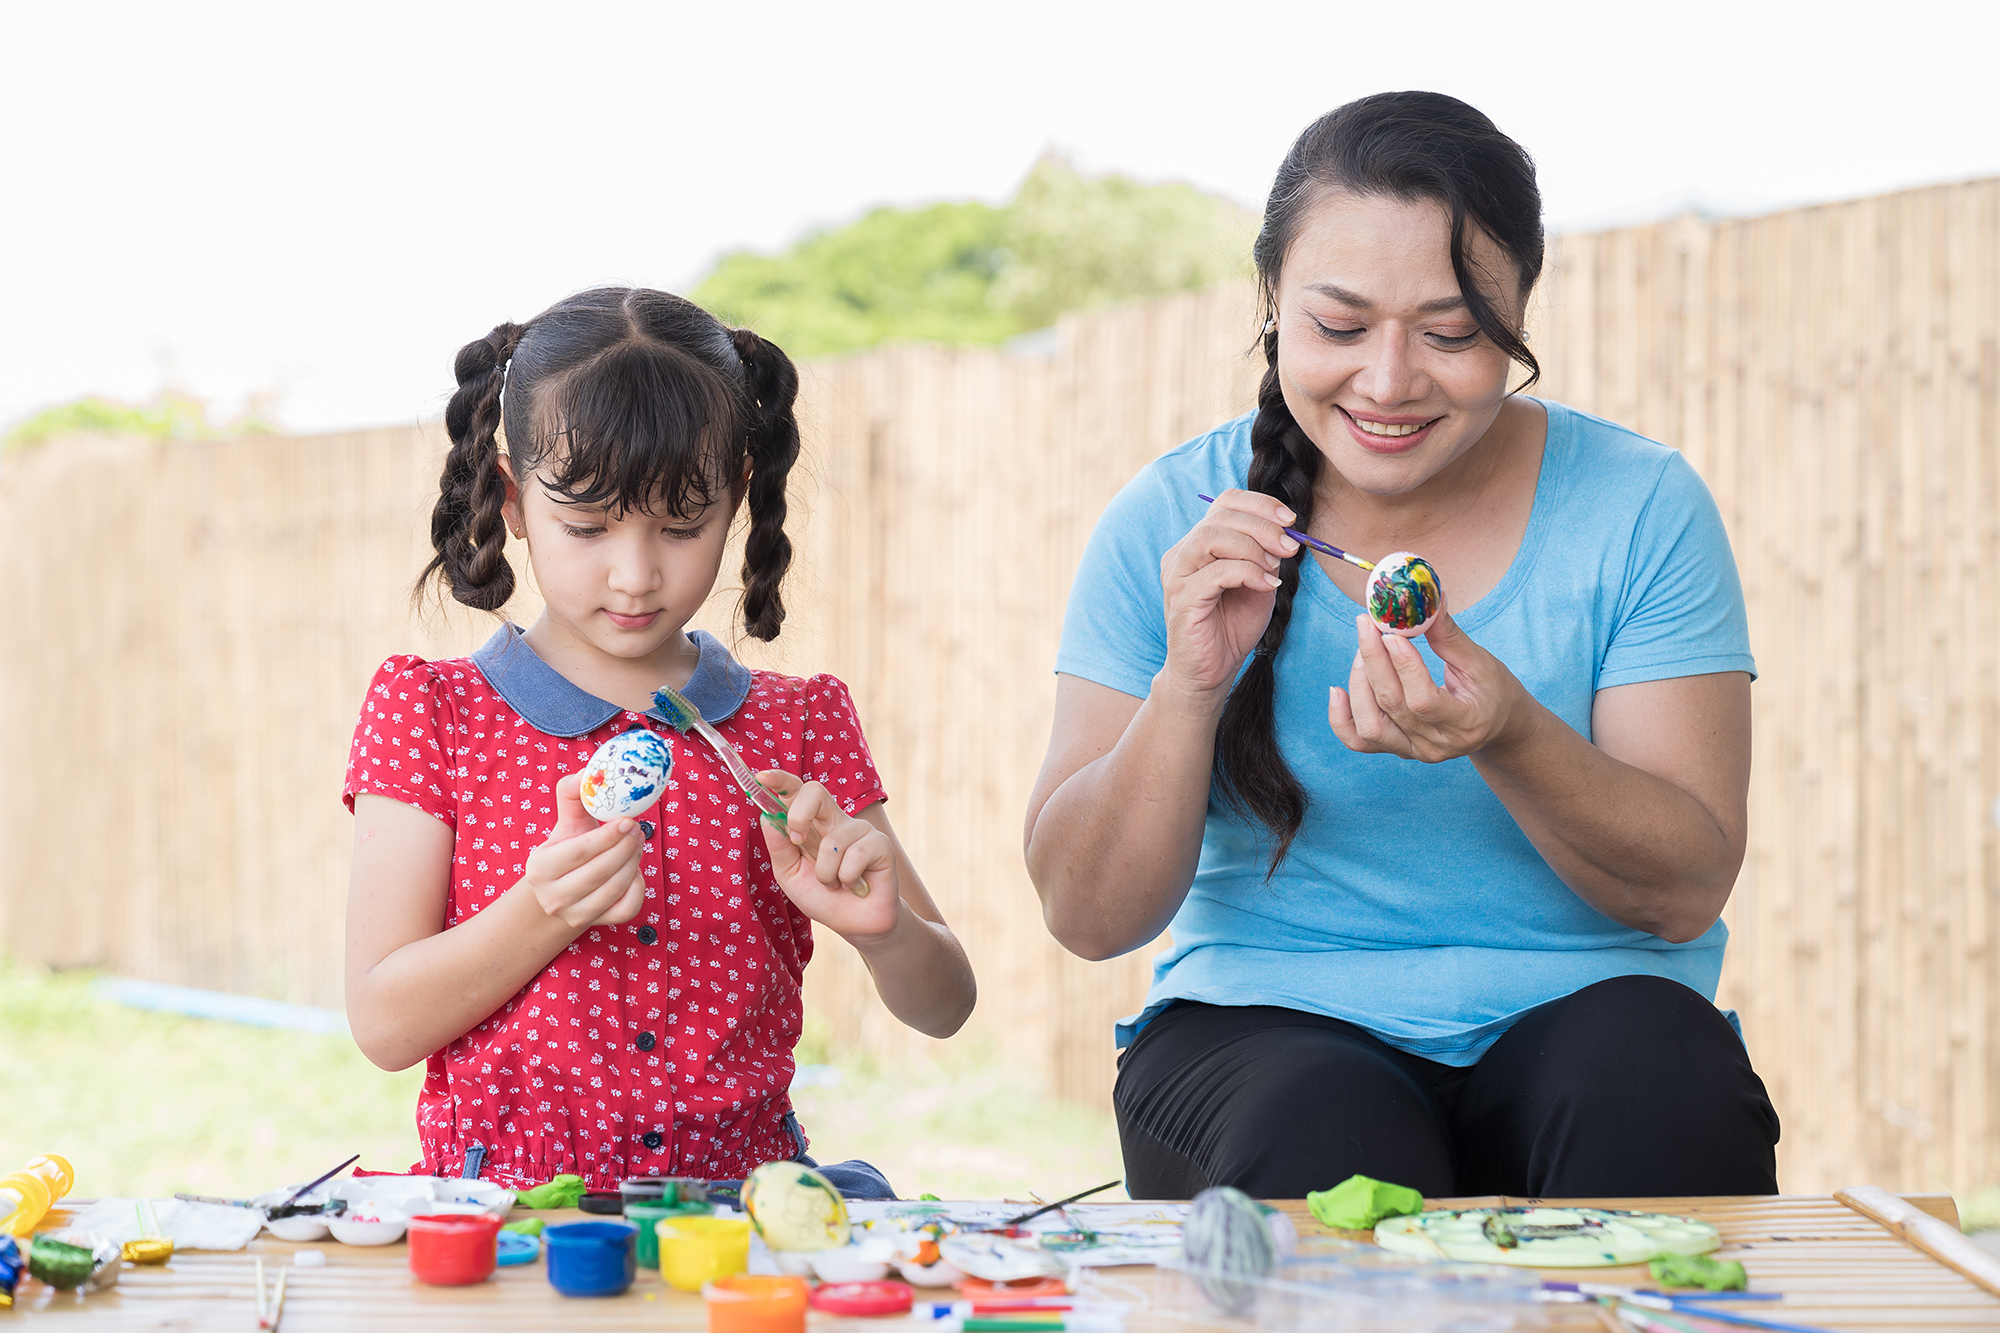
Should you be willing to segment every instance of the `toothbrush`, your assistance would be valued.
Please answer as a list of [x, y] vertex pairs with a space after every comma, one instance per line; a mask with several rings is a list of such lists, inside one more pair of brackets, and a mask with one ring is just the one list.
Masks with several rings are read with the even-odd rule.
[[667, 723], [685, 737], [691, 730], [700, 735], [723, 761], [743, 792], [769, 820], [782, 825], [787, 819], [787, 807], [784, 801], [760, 782], [736, 749], [707, 722], [685, 696], [671, 687], [662, 686], [653, 693], [654, 702]]
[[[787, 806], [783, 799], [760, 782], [736, 749], [709, 724], [685, 696], [671, 687], [662, 686], [653, 693], [654, 702], [666, 722], [685, 737], [691, 730], [700, 735], [722, 759], [743, 792], [762, 812], [763, 817], [783, 827], [787, 820]], [[871, 888], [864, 878], [849, 888], [856, 897], [866, 897]]]
[[[1366, 571], [1372, 571], [1377, 567], [1373, 563], [1351, 554], [1298, 530], [1290, 528], [1282, 528], [1287, 535], [1319, 552], [1344, 561]], [[1214, 497], [1198, 493], [1197, 498], [1206, 503], [1215, 503]]]

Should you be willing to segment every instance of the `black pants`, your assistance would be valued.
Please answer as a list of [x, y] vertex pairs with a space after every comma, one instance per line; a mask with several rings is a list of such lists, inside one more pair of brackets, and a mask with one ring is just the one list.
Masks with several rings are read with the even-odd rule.
[[1154, 1018], [1122, 1057], [1114, 1097], [1130, 1195], [1135, 1198], [1187, 1198], [1209, 1186], [1228, 1183], [1261, 1198], [1297, 1198], [1360, 1173], [1417, 1189], [1427, 1196], [1621, 1197], [1776, 1193], [1777, 1116], [1739, 1038], [1712, 1003], [1678, 982], [1636, 974], [1601, 982], [1527, 1013], [1474, 1066], [1454, 1067], [1408, 1055], [1345, 1021], [1277, 1007], [1222, 1007], [1180, 1000]]

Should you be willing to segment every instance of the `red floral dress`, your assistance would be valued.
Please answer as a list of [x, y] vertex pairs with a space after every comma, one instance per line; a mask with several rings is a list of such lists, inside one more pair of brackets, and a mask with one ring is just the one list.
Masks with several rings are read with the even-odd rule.
[[[445, 822], [456, 834], [446, 927], [468, 919], [515, 884], [554, 822], [554, 786], [615, 733], [647, 725], [669, 738], [675, 767], [660, 804], [642, 816], [658, 825], [643, 851], [648, 901], [633, 922], [586, 931], [501, 1009], [431, 1057], [417, 1112], [424, 1174], [460, 1175], [470, 1147], [484, 1148], [482, 1178], [520, 1188], [574, 1171], [595, 1188], [613, 1188], [623, 1176], [659, 1174], [736, 1180], [758, 1165], [803, 1151], [787, 1124], [793, 1048], [801, 1032], [801, 975], [813, 949], [810, 921], [776, 887], [752, 806], [707, 743], [590, 696], [541, 663], [510, 625], [472, 657], [433, 662], [403, 655], [384, 662], [370, 685], [353, 739], [344, 799], [369, 792], [407, 803]], [[801, 679], [741, 668], [711, 636], [695, 634], [703, 659], [684, 693], [757, 770], [779, 768], [823, 783], [850, 814], [884, 799], [847, 687], [828, 675]]]

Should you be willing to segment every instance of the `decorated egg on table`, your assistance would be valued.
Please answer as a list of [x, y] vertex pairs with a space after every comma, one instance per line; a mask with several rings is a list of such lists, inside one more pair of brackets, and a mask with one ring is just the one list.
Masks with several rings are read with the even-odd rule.
[[597, 749], [581, 773], [581, 802], [590, 815], [601, 822], [636, 816], [654, 804], [662, 793], [673, 766], [672, 752], [667, 740], [650, 730], [636, 729], [612, 737]]
[[815, 1170], [793, 1161], [768, 1162], [752, 1171], [741, 1188], [741, 1202], [754, 1227], [770, 1249], [782, 1251], [822, 1251], [848, 1244], [851, 1232], [843, 1197], [828, 1179]]
[[1395, 552], [1383, 558], [1369, 575], [1365, 593], [1366, 608], [1373, 622], [1384, 631], [1414, 637], [1425, 632], [1443, 607], [1444, 599], [1441, 582], [1435, 568], [1426, 560], [1412, 552]]

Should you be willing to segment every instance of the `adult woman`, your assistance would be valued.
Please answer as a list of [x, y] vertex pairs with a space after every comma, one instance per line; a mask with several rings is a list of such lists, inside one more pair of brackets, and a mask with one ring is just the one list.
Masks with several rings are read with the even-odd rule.
[[[1606, 423], [1507, 391], [1514, 363], [1536, 372], [1522, 321], [1542, 260], [1539, 196], [1528, 156], [1472, 107], [1438, 94], [1394, 93], [1351, 102], [1307, 128], [1280, 169], [1256, 246], [1268, 367], [1255, 412], [1156, 459], [1108, 508], [1080, 568], [1064, 629], [1055, 734], [1027, 816], [1026, 854], [1052, 933], [1077, 954], [1108, 958], [1173, 929], [1144, 1012], [1125, 1024], [1116, 1106], [1134, 1196], [1181, 1197], [1213, 1183], [1290, 1197], [1364, 1171], [1432, 1194], [1584, 1195], [1775, 1192], [1776, 1117], [1730, 1023], [1711, 1003], [1726, 932], [1717, 921], [1745, 852], [1751, 662], [1739, 583], [1712, 498], [1678, 454]], [[1368, 557], [1417, 549], [1439, 569], [1450, 606], [1418, 644], [1379, 633], [1359, 610], [1361, 571], [1300, 549], [1289, 525]]]

